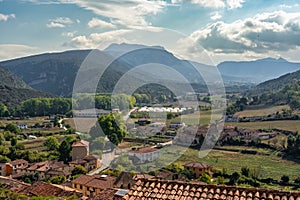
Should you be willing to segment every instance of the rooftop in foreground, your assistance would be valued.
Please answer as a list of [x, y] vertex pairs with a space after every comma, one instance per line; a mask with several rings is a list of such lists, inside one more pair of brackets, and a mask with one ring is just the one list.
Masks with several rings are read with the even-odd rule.
[[140, 179], [129, 191], [123, 198], [127, 200], [142, 199], [168, 199], [183, 200], [196, 199], [209, 200], [213, 199], [248, 200], [258, 200], [262, 199], [269, 200], [300, 200], [300, 192], [281, 191], [275, 190], [264, 189], [256, 188], [248, 188], [232, 186], [218, 185], [209, 185], [201, 183], [187, 182], [176, 181], [158, 180], [151, 179], [151, 180], [144, 179]]

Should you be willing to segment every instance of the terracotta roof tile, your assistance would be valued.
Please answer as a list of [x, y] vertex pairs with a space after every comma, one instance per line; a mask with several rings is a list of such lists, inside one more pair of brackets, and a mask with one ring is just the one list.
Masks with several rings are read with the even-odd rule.
[[92, 176], [84, 175], [80, 175], [80, 176], [73, 180], [72, 183], [77, 184], [83, 185], [87, 183], [93, 179], [95, 178]]
[[281, 191], [253, 188], [248, 188], [231, 186], [217, 185], [210, 185], [192, 182], [186, 182], [178, 181], [147, 179], [142, 179], [138, 180], [136, 185], [132, 187], [129, 191], [123, 198], [127, 200], [132, 199], [181, 199], [185, 200], [192, 199], [200, 199], [206, 200], [213, 199], [236, 200], [258, 200], [262, 199], [267, 200], [274, 200], [295, 199], [300, 200], [300, 192]]
[[195, 162], [194, 163], [190, 163], [183, 166], [188, 167], [192, 167], [201, 168], [205, 168], [205, 169], [210, 167], [211, 166], [205, 163]]
[[19, 193], [24, 194], [30, 196], [42, 196], [46, 197], [50, 196], [65, 197], [72, 196], [75, 194], [79, 197], [82, 195], [73, 191], [68, 191], [61, 188], [48, 183], [42, 182], [41, 181], [35, 183], [23, 190], [18, 192]]
[[93, 197], [89, 199], [92, 200], [113, 200], [116, 192], [118, 191], [115, 189], [108, 188], [110, 189], [103, 190], [99, 193]]
[[23, 159], [20, 159], [12, 161], [9, 163], [14, 166], [16, 165], [23, 164], [28, 164], [28, 161], [27, 161]]
[[81, 141], [77, 141], [72, 144], [72, 147], [83, 146], [87, 146], [88, 147], [89, 146], [89, 142], [84, 140], [79, 140]]

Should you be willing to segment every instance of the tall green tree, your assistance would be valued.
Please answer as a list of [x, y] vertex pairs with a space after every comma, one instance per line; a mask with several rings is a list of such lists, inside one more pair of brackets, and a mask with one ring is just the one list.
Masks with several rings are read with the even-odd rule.
[[4, 104], [0, 102], [0, 117], [4, 117], [8, 116], [8, 109]]
[[56, 137], [51, 136], [49, 137], [48, 137], [44, 143], [44, 147], [45, 145], [48, 149], [49, 150], [57, 150], [59, 147], [59, 142]]
[[110, 113], [106, 116], [102, 115], [100, 116], [98, 121], [101, 128], [103, 132], [113, 144], [118, 145], [123, 139], [126, 135], [126, 127], [121, 114], [117, 113]]
[[11, 133], [19, 134], [21, 132], [19, 128], [18, 128], [16, 124], [15, 124], [10, 123], [6, 125], [5, 130], [8, 131], [13, 132]]
[[58, 149], [59, 153], [59, 161], [63, 161], [64, 163], [68, 163], [71, 159], [70, 152], [71, 154], [71, 144], [66, 140], [64, 140], [60, 145]]

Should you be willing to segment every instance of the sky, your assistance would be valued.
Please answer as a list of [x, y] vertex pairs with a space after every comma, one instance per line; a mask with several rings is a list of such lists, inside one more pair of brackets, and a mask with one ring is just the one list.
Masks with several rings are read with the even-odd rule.
[[[180, 41], [182, 45], [177, 46], [187, 50], [181, 52], [183, 58], [198, 53], [200, 45], [215, 64], [225, 61], [255, 60], [268, 57], [277, 58], [281, 57], [293, 62], [300, 62], [300, 0], [0, 0], [0, 60], [5, 60], [35, 54], [47, 52], [56, 52], [75, 49], [88, 49], [95, 48], [104, 40], [119, 42], [124, 42], [129, 30], [153, 30], [157, 32], [164, 30], [174, 31], [182, 36]], [[165, 35], [155, 39], [158, 46], [164, 43], [159, 44], [159, 40], [173, 42], [174, 38]]]

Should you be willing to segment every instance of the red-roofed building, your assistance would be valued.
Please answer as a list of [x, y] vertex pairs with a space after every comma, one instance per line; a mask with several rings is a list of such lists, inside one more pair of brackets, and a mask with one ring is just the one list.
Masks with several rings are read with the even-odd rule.
[[62, 162], [54, 161], [45, 161], [43, 162], [36, 163], [29, 167], [25, 169], [22, 169], [22, 171], [18, 171], [18, 173], [33, 174], [39, 173], [39, 178], [40, 180], [54, 176], [64, 176], [67, 178], [69, 178], [71, 174], [69, 168], [70, 167]]
[[95, 169], [100, 168], [101, 165], [99, 157], [95, 155], [90, 155], [82, 159], [76, 160], [72, 160], [74, 161], [69, 162], [70, 170], [71, 172], [75, 167], [80, 166], [84, 167], [87, 171], [90, 171]]
[[19, 168], [23, 168], [28, 166], [28, 161], [27, 161], [23, 159], [17, 159], [19, 160], [15, 160], [8, 163], [6, 163], [6, 175], [9, 176], [7, 175], [12, 175], [17, 173], [17, 169]]
[[81, 191], [84, 196], [91, 197], [95, 196], [101, 192], [107, 189], [112, 188], [114, 187], [114, 183], [116, 178], [114, 177], [109, 176], [105, 175], [95, 175], [91, 176], [87, 175], [80, 175], [79, 177], [72, 181], [72, 188]]
[[160, 151], [158, 149], [151, 147], [145, 147], [147, 148], [143, 148], [129, 152], [128, 155], [132, 158], [134, 162], [141, 163], [151, 162], [153, 161], [160, 156]]
[[193, 162], [195, 163], [191, 163], [184, 165], [184, 169], [190, 171], [194, 172], [196, 174], [196, 178], [197, 178], [204, 174], [205, 173], [209, 173], [210, 175], [211, 171], [211, 169], [210, 171], [211, 166], [207, 164], [198, 162]]

